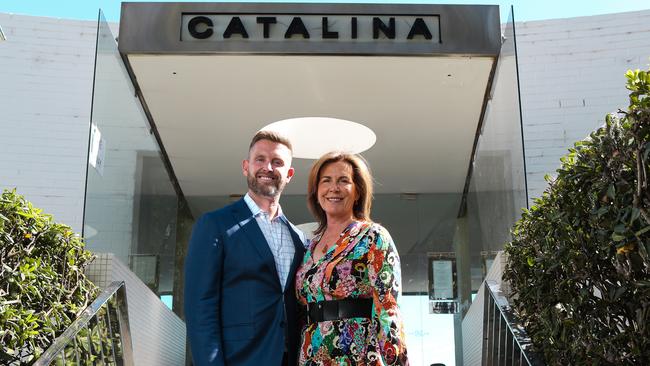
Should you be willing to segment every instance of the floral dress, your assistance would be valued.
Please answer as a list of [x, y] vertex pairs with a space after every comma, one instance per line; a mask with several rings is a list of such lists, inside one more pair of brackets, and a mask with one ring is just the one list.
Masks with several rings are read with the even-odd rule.
[[303, 305], [320, 301], [361, 298], [373, 298], [372, 318], [352, 318], [308, 324], [302, 327], [299, 365], [320, 365], [324, 366], [345, 365], [408, 365], [403, 327], [397, 303], [397, 297], [400, 291], [401, 281], [399, 258], [394, 244], [386, 229], [376, 223], [362, 222], [354, 222], [344, 230], [336, 244], [320, 260], [314, 261], [312, 253], [318, 241], [314, 239], [310, 244], [302, 264], [296, 275], [296, 289], [298, 301]]

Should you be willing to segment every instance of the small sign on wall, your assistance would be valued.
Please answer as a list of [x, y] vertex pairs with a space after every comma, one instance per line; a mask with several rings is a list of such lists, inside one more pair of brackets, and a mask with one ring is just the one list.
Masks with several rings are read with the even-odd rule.
[[432, 299], [443, 299], [447, 300], [455, 298], [454, 293], [454, 280], [453, 276], [454, 274], [452, 266], [452, 260], [431, 260], [432, 273], [431, 274], [432, 282], [430, 294]]
[[429, 313], [434, 314], [453, 314], [458, 312], [457, 286], [456, 259], [454, 253], [429, 253]]
[[104, 161], [105, 155], [105, 149], [106, 143], [97, 125], [93, 123], [91, 126], [90, 147], [89, 156], [89, 164], [98, 172], [100, 176], [103, 176]]

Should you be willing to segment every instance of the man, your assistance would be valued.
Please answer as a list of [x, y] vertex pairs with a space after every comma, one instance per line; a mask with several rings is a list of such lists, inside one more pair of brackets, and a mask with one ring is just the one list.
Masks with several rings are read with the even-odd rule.
[[199, 218], [194, 227], [185, 266], [185, 312], [188, 336], [195, 366], [216, 365], [296, 365], [298, 349], [297, 303], [295, 299], [294, 274], [304, 255], [304, 236], [283, 215], [279, 203], [281, 192], [295, 173], [291, 166], [292, 150], [290, 142], [279, 134], [268, 131], [260, 131], [254, 136], [250, 145], [248, 158], [241, 165], [249, 187], [246, 196], [233, 204], [205, 214]]

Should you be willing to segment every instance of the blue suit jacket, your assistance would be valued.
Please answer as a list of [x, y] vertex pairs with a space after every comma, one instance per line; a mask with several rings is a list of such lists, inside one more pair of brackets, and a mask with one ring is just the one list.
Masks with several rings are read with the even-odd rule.
[[273, 255], [257, 223], [245, 201], [241, 199], [233, 204], [201, 216], [194, 227], [185, 264], [185, 292], [184, 305], [188, 337], [195, 366], [216, 365], [280, 365], [285, 348], [285, 334], [290, 365], [295, 365], [298, 352], [299, 332], [297, 319], [298, 309], [295, 293], [295, 272], [304, 255], [304, 235], [291, 224], [290, 229], [296, 250], [284, 293], [279, 280]]

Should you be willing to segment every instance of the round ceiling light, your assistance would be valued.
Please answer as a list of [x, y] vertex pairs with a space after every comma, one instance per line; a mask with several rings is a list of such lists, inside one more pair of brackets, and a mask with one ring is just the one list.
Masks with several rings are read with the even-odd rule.
[[376, 135], [370, 128], [358, 123], [341, 119], [325, 117], [300, 117], [273, 122], [261, 129], [275, 131], [289, 138], [293, 146], [294, 158], [317, 159], [324, 154], [331, 151], [342, 151], [354, 153], [360, 153], [372, 147], [376, 141]]

